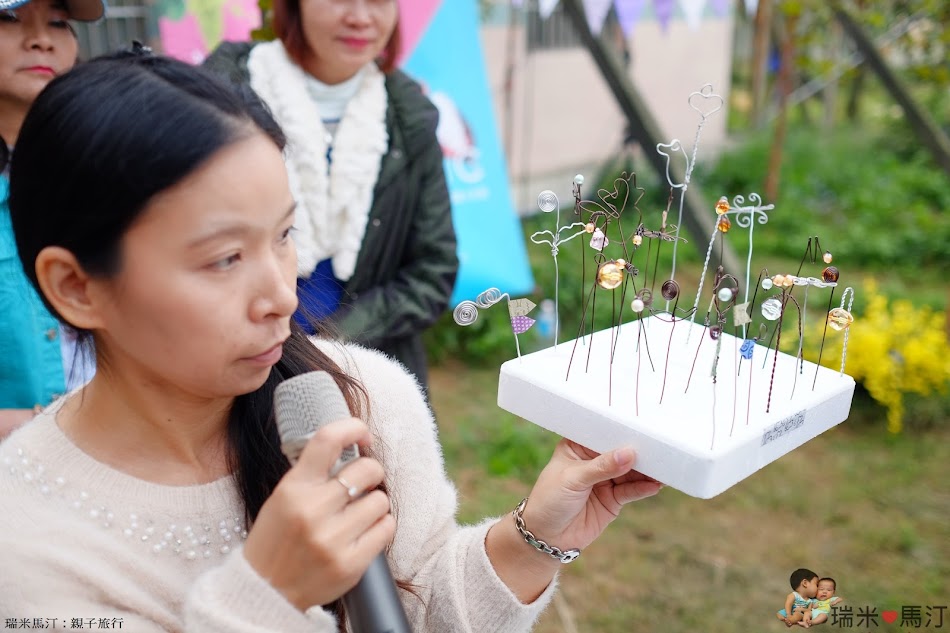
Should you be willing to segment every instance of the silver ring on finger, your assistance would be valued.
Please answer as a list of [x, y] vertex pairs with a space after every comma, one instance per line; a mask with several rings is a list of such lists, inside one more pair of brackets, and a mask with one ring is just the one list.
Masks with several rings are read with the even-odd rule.
[[350, 500], [355, 499], [359, 494], [359, 490], [354, 486], [350, 484], [341, 476], [337, 476], [333, 478], [344, 487]]

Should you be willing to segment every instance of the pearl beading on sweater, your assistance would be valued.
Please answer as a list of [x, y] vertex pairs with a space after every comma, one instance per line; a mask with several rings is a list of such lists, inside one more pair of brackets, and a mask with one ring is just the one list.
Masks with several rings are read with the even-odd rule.
[[102, 529], [122, 528], [120, 532], [123, 537], [139, 541], [156, 555], [167, 553], [189, 560], [227, 555], [235, 545], [248, 537], [242, 517], [235, 517], [219, 520], [216, 528], [212, 528], [213, 520], [198, 526], [170, 524], [162, 528], [150, 518], [131, 513], [126, 517], [117, 519], [116, 515], [106, 507], [92, 503], [90, 495], [84, 490], [75, 491], [68, 486], [66, 479], [60, 476], [48, 481], [44, 465], [31, 459], [21, 448], [15, 448], [16, 460], [4, 455], [2, 459], [3, 468], [8, 468], [11, 475], [20, 479], [26, 484], [38, 486], [42, 495], [58, 495], [71, 508], [88, 520], [98, 523]]

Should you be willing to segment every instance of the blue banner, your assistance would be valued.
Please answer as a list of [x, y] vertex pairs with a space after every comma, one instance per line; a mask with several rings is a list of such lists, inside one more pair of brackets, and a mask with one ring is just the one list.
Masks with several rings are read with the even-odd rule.
[[445, 158], [444, 164], [452, 201], [454, 223], [457, 231], [460, 268], [452, 299], [453, 306], [462, 300], [471, 299], [490, 287], [496, 287], [514, 297], [530, 293], [534, 285], [521, 224], [515, 212], [508, 180], [506, 163], [500, 144], [479, 34], [476, 0], [443, 0], [435, 10], [428, 25], [401, 66], [422, 84], [428, 96], [440, 110], [439, 139]]

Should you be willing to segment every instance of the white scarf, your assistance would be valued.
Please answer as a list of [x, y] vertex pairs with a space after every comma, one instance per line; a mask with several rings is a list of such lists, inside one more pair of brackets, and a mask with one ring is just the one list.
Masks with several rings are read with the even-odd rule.
[[323, 124], [316, 104], [307, 92], [305, 71], [289, 58], [280, 40], [257, 45], [252, 49], [248, 61], [251, 88], [266, 103], [288, 139], [285, 159], [292, 193], [296, 201], [295, 238], [298, 254], [298, 277], [309, 278], [320, 261], [331, 257], [334, 275], [344, 282], [352, 276], [365, 231], [383, 156], [387, 150], [389, 141], [386, 125], [387, 96], [384, 75], [372, 61], [364, 68], [361, 84], [347, 106], [336, 132], [329, 169], [327, 157], [329, 135]]

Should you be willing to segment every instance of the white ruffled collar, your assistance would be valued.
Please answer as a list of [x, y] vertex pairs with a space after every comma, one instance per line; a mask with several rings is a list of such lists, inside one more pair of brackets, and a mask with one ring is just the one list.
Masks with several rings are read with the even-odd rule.
[[332, 258], [334, 275], [344, 282], [352, 276], [365, 231], [382, 159], [388, 148], [389, 137], [386, 128], [386, 111], [388, 103], [383, 74], [372, 61], [360, 72], [362, 79], [358, 88], [346, 107], [332, 143], [332, 161], [328, 166], [329, 135], [323, 124], [317, 104], [307, 91], [309, 75], [288, 57], [280, 40], [256, 45], [247, 60], [251, 87], [266, 103], [288, 139], [285, 157], [292, 192], [297, 202], [295, 240], [298, 253], [298, 276], [308, 278], [322, 259]]

